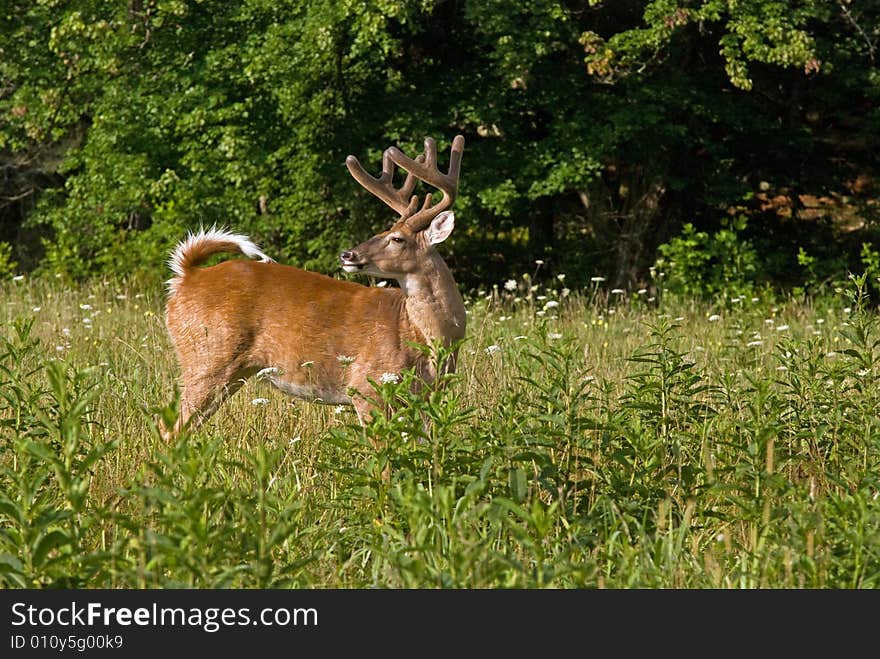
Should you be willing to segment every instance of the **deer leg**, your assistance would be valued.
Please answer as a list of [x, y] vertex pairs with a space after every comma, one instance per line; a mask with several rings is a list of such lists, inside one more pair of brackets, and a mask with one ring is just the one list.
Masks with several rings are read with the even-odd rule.
[[213, 414], [225, 400], [241, 388], [249, 376], [257, 371], [252, 369], [235, 368], [219, 374], [215, 371], [204, 372], [191, 376], [185, 374], [181, 394], [179, 416], [172, 430], [160, 428], [163, 438], [167, 440], [173, 439], [184, 427], [194, 431]]

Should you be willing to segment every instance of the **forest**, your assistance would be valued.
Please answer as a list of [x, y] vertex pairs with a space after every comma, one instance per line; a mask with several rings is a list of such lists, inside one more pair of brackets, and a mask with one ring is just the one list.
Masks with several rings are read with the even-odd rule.
[[0, 275], [46, 271], [74, 281], [111, 274], [164, 277], [166, 254], [188, 229], [219, 224], [247, 234], [281, 261], [333, 274], [339, 252], [390, 223], [389, 210], [364, 193], [343, 168], [349, 153], [378, 171], [382, 150], [393, 144], [417, 154], [426, 135], [436, 138], [443, 154], [457, 133], [468, 141], [457, 206], [461, 227], [444, 253], [463, 288], [474, 289], [545, 262], [539, 276], [565, 272], [574, 286], [601, 275], [613, 286], [634, 290], [649, 285], [658, 259], [673, 292], [710, 296], [728, 285], [814, 292], [839, 285], [847, 272], [880, 271], [877, 237], [878, 137], [880, 133], [880, 6], [863, 0], [564, 0], [247, 0], [231, 3], [220, 0], [10, 0], [0, 18]]

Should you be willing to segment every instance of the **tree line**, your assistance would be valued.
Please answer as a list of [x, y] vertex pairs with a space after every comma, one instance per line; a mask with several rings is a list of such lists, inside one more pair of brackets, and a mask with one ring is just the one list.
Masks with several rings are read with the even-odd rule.
[[749, 256], [742, 276], [780, 286], [819, 286], [843, 270], [876, 262], [878, 140], [880, 129], [880, 4], [866, 0], [301, 0], [10, 0], [0, 12], [0, 273], [46, 271], [77, 279], [103, 274], [165, 273], [166, 252], [188, 229], [217, 223], [246, 233], [281, 261], [333, 273], [338, 253], [391, 221], [389, 209], [358, 187], [343, 165], [350, 153], [378, 174], [383, 149], [394, 144], [415, 155], [428, 135], [436, 138], [440, 155], [460, 132], [466, 139], [457, 209], [459, 230], [443, 251], [464, 286], [482, 286], [521, 272], [566, 273], [575, 284], [599, 275], [617, 287], [643, 286], [658, 258], [700, 256], [693, 277], [738, 253]]

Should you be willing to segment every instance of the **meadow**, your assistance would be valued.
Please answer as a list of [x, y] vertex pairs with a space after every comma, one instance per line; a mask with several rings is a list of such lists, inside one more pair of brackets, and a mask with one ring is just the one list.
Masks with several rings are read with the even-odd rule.
[[[459, 372], [418, 398], [408, 393], [408, 380], [377, 383], [377, 392], [395, 411], [362, 430], [351, 408], [295, 402], [257, 379], [250, 381], [201, 428], [168, 445], [158, 437], [156, 417], [174, 418], [177, 365], [162, 321], [163, 287], [128, 281], [99, 281], [69, 287], [57, 279], [21, 277], [0, 282], [0, 583], [3, 587], [144, 588], [876, 588], [880, 583], [880, 397], [878, 389], [878, 316], [865, 297], [865, 277], [850, 277], [849, 286], [816, 298], [724, 294], [709, 302], [658, 297], [650, 292], [609, 290], [599, 276], [587, 290], [568, 290], [562, 274], [539, 286], [526, 274], [467, 295], [468, 336], [460, 348]], [[384, 448], [375, 450], [367, 437], [381, 436]]]

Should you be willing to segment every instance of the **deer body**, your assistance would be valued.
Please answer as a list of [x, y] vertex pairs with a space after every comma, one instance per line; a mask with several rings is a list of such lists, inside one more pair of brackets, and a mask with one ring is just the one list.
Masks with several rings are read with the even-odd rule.
[[[180, 416], [174, 428], [161, 430], [169, 438], [186, 425], [194, 426], [210, 416], [224, 399], [239, 389], [247, 378], [257, 374], [290, 396], [330, 404], [353, 404], [363, 424], [374, 406], [371, 381], [378, 382], [383, 374], [413, 369], [418, 377], [429, 383], [437, 376], [431, 359], [415, 346], [439, 342], [448, 347], [465, 337], [465, 307], [452, 275], [434, 245], [446, 239], [454, 228], [454, 214], [446, 209], [452, 202], [444, 187], [444, 206], [431, 208], [428, 194], [420, 222], [412, 224], [410, 211], [390, 228], [340, 256], [344, 271], [396, 279], [401, 288], [370, 287], [274, 262], [246, 237], [215, 229], [189, 236], [173, 252], [169, 263], [175, 275], [170, 281], [165, 321], [182, 369]], [[234, 259], [209, 267], [198, 267], [210, 255], [220, 252], [237, 252], [256, 260]], [[411, 174], [402, 190], [412, 189]], [[407, 163], [424, 166], [422, 157]], [[453, 167], [457, 184], [457, 159]]]

